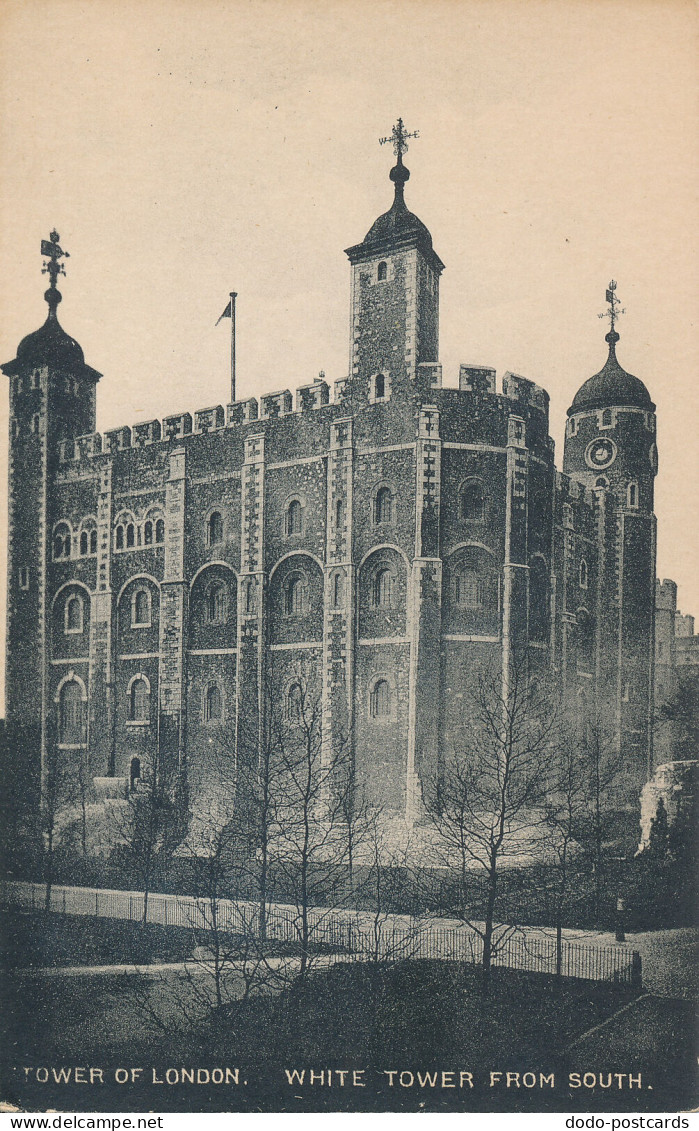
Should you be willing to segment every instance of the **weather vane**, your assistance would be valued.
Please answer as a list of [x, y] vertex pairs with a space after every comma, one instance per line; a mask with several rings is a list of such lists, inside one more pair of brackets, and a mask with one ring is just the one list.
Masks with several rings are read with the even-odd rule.
[[617, 284], [615, 280], [611, 280], [606, 291], [606, 301], [609, 305], [608, 309], [597, 316], [600, 318], [609, 318], [612, 333], [615, 333], [615, 324], [618, 317], [625, 313], [625, 308], [619, 308], [619, 300], [616, 294], [616, 288]]
[[396, 157], [401, 160], [402, 154], [408, 150], [407, 138], [419, 138], [419, 131], [409, 132], [405, 131], [402, 118], [399, 118], [396, 125], [393, 126], [391, 135], [379, 139], [380, 144], [392, 143]]
[[41, 240], [41, 255], [47, 257], [48, 262], [44, 263], [42, 269], [42, 273], [48, 273], [50, 276], [52, 289], [55, 289], [57, 276], [61, 274], [65, 275], [65, 270], [64, 265], [58, 262], [62, 257], [69, 257], [69, 253], [61, 248], [58, 242], [60, 237], [55, 228], [50, 234], [49, 240]]

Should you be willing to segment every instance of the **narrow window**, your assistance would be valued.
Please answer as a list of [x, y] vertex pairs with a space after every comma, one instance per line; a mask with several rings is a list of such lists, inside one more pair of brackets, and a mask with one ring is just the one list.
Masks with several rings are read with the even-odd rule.
[[210, 547], [223, 542], [223, 522], [222, 515], [217, 511], [213, 511], [209, 517], [207, 525], [207, 542]]
[[64, 538], [64, 554], [63, 556], [67, 558], [71, 556], [71, 538], [70, 534], [66, 534]]
[[303, 577], [297, 574], [292, 576], [287, 583], [285, 599], [285, 611], [287, 615], [297, 615], [302, 614], [305, 610], [305, 586]]
[[486, 508], [486, 502], [482, 484], [480, 480], [474, 479], [466, 482], [461, 490], [460, 509], [462, 519], [472, 521], [484, 521]]
[[385, 281], [387, 278], [387, 264], [384, 260], [378, 263], [377, 275], [378, 281]]
[[54, 558], [58, 559], [63, 556], [63, 536], [60, 534], [56, 534], [54, 538]]
[[374, 577], [373, 590], [373, 603], [375, 607], [390, 607], [392, 603], [393, 577], [391, 570], [386, 567], [378, 569]]
[[332, 590], [333, 607], [337, 609], [341, 607], [343, 602], [343, 576], [337, 572], [333, 577]]
[[148, 591], [144, 589], [140, 589], [133, 595], [132, 612], [132, 627], [148, 626], [150, 623], [150, 597]]
[[609, 485], [609, 482], [606, 477], [602, 476], [596, 479], [595, 484], [596, 488], [608, 489]]
[[385, 376], [382, 372], [375, 375], [375, 400], [382, 400], [385, 396]]
[[134, 547], [135, 543], [135, 528], [133, 524], [129, 523], [126, 528], [126, 544], [128, 548]]
[[301, 722], [303, 715], [303, 694], [301, 684], [295, 683], [288, 688], [286, 703], [286, 716], [289, 721], [294, 722]]
[[205, 602], [205, 618], [208, 624], [220, 624], [225, 621], [226, 609], [226, 594], [224, 584], [219, 582], [213, 582], [206, 591]]
[[93, 529], [90, 533], [90, 554], [97, 554], [97, 530]]
[[210, 722], [214, 722], [219, 721], [222, 717], [222, 696], [219, 686], [215, 683], [210, 683], [206, 691], [204, 709], [205, 721]]
[[344, 504], [342, 499], [337, 499], [335, 506], [335, 525], [338, 530], [342, 529], [344, 522]]
[[124, 528], [122, 525], [118, 525], [116, 529], [116, 549], [121, 551], [124, 547]]
[[302, 510], [301, 503], [297, 500], [293, 500], [289, 505], [287, 509], [286, 520], [286, 531], [287, 535], [301, 534], [302, 524]]
[[28, 567], [24, 566], [19, 568], [19, 584], [21, 589], [25, 590], [29, 590], [29, 571]]
[[255, 604], [254, 600], [255, 594], [255, 583], [251, 580], [247, 580], [245, 587], [245, 612], [249, 614], [255, 611]]
[[586, 560], [583, 558], [580, 562], [579, 571], [579, 584], [582, 589], [587, 589], [588, 585], [588, 568]]
[[81, 598], [76, 595], [69, 597], [66, 605], [65, 616], [65, 628], [67, 632], [82, 632], [83, 628], [83, 606]]
[[602, 422], [601, 420], [602, 427], [611, 427], [613, 423], [613, 417], [611, 409], [605, 409], [602, 413]]
[[390, 716], [390, 688], [388, 682], [383, 679], [379, 679], [375, 684], [372, 691], [371, 700], [371, 713], [373, 718], [384, 718]]
[[146, 682], [141, 678], [137, 678], [132, 682], [130, 693], [130, 719], [133, 721], [147, 721], [149, 716], [148, 705], [148, 688]]
[[455, 575], [455, 600], [457, 605], [469, 608], [479, 608], [484, 604], [485, 586], [484, 579], [480, 577], [474, 568], [464, 568]]
[[141, 767], [140, 760], [136, 755], [131, 759], [130, 766], [130, 789], [132, 793], [136, 788], [141, 776]]
[[542, 558], [538, 557], [532, 561], [529, 573], [529, 631], [530, 639], [540, 643], [547, 643], [550, 633], [550, 597], [548, 567]]
[[638, 508], [638, 485], [634, 482], [628, 483], [627, 494], [627, 505], [631, 508]]
[[381, 487], [377, 493], [375, 500], [375, 524], [388, 523], [393, 522], [393, 496], [390, 487]]
[[80, 555], [84, 556], [88, 554], [88, 550], [89, 544], [87, 531], [83, 530], [80, 535]]
[[61, 691], [59, 707], [59, 726], [60, 742], [65, 745], [81, 745], [84, 740], [84, 706], [81, 686], [73, 680], [65, 684]]
[[155, 531], [156, 533], [156, 543], [160, 544], [164, 542], [165, 529], [165, 525], [164, 520], [161, 518], [156, 521]]
[[151, 520], [147, 520], [144, 525], [144, 545], [151, 545], [153, 541], [153, 524]]
[[34, 414], [32, 418], [32, 430], [35, 434], [39, 432], [40, 424], [40, 418], [38, 414]]
[[13, 420], [12, 427], [12, 436], [13, 440], [18, 440], [20, 433], [20, 427], [19, 422]]

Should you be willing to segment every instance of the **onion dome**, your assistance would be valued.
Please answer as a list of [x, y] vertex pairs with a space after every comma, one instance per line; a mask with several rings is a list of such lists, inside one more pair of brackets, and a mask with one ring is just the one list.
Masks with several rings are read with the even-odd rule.
[[74, 376], [82, 376], [96, 382], [100, 379], [101, 374], [85, 364], [84, 353], [79, 343], [65, 332], [57, 319], [57, 308], [63, 297], [56, 286], [56, 276], [64, 271], [58, 260], [69, 255], [58, 246], [59, 234], [53, 231], [48, 241], [42, 241], [42, 254], [49, 257], [49, 262], [44, 269], [51, 276], [51, 284], [44, 296], [49, 308], [48, 316], [43, 326], [23, 338], [18, 347], [15, 359], [0, 366], [1, 371], [8, 376], [14, 376], [22, 372], [47, 366], [54, 370], [67, 372]]
[[618, 407], [635, 407], [654, 412], [655, 406], [645, 385], [641, 380], [625, 371], [620, 365], [616, 356], [615, 347], [620, 335], [616, 331], [612, 331], [604, 338], [609, 344], [609, 355], [603, 368], [584, 383], [578, 391], [568, 412], [569, 415], [590, 409], [597, 409], [611, 406]]

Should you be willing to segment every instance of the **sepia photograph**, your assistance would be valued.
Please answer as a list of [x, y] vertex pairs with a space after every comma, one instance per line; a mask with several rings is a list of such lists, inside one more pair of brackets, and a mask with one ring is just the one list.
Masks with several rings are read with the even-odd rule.
[[697, 12], [689, 0], [177, 0], [7, 1], [0, 15], [2, 278], [0, 282], [0, 567], [6, 594], [0, 688], [2, 1022], [0, 1112], [395, 1113], [650, 1113], [686, 1113], [697, 1107], [697, 855], [699, 780], [699, 648], [697, 332]]

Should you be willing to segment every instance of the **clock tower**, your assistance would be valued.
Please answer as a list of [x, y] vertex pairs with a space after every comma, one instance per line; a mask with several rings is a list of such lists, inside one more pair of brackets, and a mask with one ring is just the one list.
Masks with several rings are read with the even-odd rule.
[[597, 511], [597, 533], [601, 583], [597, 610], [587, 610], [594, 624], [599, 660], [597, 675], [599, 689], [616, 684], [614, 717], [603, 721], [606, 732], [628, 756], [629, 771], [649, 775], [652, 770], [652, 708], [656, 522], [654, 514], [654, 481], [657, 470], [655, 406], [643, 382], [623, 369], [615, 355], [619, 336], [614, 325], [620, 313], [614, 280], [606, 291], [611, 328], [606, 337], [608, 356], [604, 367], [580, 387], [567, 414], [563, 471], [595, 492]]

